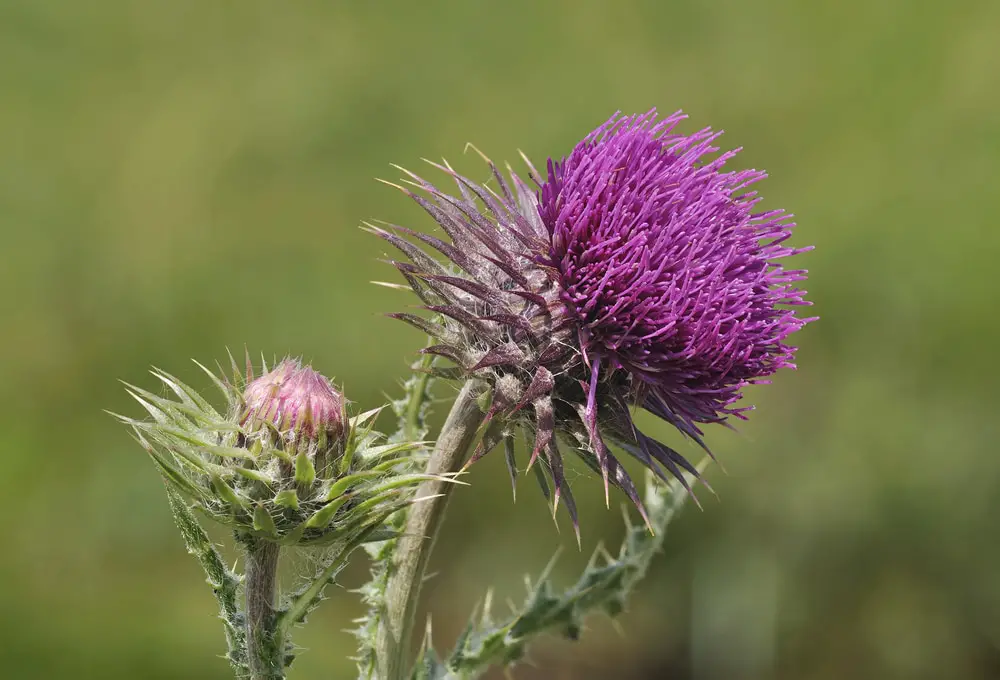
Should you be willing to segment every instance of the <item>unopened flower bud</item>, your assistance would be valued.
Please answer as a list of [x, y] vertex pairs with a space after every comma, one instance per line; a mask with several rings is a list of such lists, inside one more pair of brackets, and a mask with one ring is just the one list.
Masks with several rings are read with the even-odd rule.
[[359, 540], [377, 530], [389, 515], [413, 501], [413, 492], [426, 475], [398, 472], [392, 462], [405, 459], [426, 442], [389, 442], [372, 427], [380, 408], [348, 418], [342, 393], [323, 375], [293, 359], [285, 359], [256, 378], [248, 360], [245, 372], [234, 363], [231, 376], [218, 376], [205, 369], [226, 398], [226, 408], [219, 411], [193, 389], [164, 372], [153, 371], [177, 399], [170, 399], [130, 385], [128, 390], [151, 415], [151, 421], [119, 417], [130, 426], [169, 484], [194, 501], [205, 514], [236, 529], [240, 533], [283, 544], [324, 545], [334, 541]]
[[285, 359], [272, 370], [249, 383], [243, 392], [244, 410], [241, 417], [241, 426], [249, 432], [267, 429], [279, 435], [279, 440], [298, 450], [304, 450], [315, 459], [314, 464], [321, 468], [343, 452], [344, 437], [346, 433], [346, 417], [343, 397], [329, 380], [309, 366], [302, 366], [297, 360]]

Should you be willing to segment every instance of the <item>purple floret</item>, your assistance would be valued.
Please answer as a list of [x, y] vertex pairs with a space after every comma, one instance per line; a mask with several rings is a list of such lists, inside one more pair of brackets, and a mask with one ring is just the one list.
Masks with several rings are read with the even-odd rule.
[[[685, 116], [677, 113], [658, 121], [654, 110], [638, 116], [613, 117], [585, 138], [563, 162], [548, 162], [548, 178], [540, 190], [540, 213], [552, 239], [545, 263], [559, 271], [563, 301], [577, 318], [580, 343], [595, 382], [603, 369], [623, 369], [637, 379], [643, 405], [697, 439], [697, 423], [717, 422], [748, 409], [734, 407], [743, 387], [792, 364], [794, 348], [782, 342], [809, 320], [795, 317], [794, 306], [808, 304], [793, 283], [805, 279], [805, 270], [785, 270], [777, 260], [807, 250], [783, 246], [794, 224], [783, 210], [755, 211], [761, 197], [749, 187], [767, 175], [758, 170], [724, 171], [724, 166], [739, 150], [719, 154], [714, 144], [721, 134], [707, 128], [687, 136], [672, 131]], [[588, 412], [596, 408], [591, 397]]]

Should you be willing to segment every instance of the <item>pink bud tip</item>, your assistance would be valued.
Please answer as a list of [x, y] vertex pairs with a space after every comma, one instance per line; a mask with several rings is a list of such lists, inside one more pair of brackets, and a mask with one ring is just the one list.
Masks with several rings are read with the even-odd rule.
[[300, 436], [315, 440], [323, 431], [330, 440], [340, 439], [344, 431], [344, 398], [334, 387], [329, 380], [309, 366], [302, 366], [298, 360], [284, 359], [273, 370], [248, 383], [243, 395], [246, 407], [242, 422], [244, 426], [252, 421], [272, 423], [279, 431], [295, 430]]

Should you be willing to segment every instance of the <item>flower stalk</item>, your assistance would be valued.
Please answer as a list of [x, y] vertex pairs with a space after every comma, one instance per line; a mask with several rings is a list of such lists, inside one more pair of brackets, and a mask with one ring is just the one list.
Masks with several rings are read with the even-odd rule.
[[[407, 654], [421, 587], [430, 555], [454, 485], [435, 479], [428, 479], [419, 486], [415, 496], [429, 499], [412, 506], [392, 564], [385, 595], [385, 613], [377, 631], [376, 652], [379, 680], [403, 680], [408, 674]], [[442, 475], [459, 472], [484, 418], [479, 402], [482, 387], [478, 381], [468, 380], [460, 391], [447, 418], [427, 465], [426, 474]]]
[[247, 656], [252, 680], [281, 680], [285, 677], [283, 645], [279, 629], [276, 611], [277, 595], [277, 574], [280, 546], [270, 541], [257, 539], [247, 536], [242, 542], [245, 549], [246, 565], [245, 583]]

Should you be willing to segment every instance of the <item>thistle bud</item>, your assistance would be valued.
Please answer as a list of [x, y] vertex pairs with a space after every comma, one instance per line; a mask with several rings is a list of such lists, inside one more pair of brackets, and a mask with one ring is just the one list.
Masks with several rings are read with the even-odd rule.
[[129, 385], [129, 391], [150, 414], [151, 421], [117, 416], [133, 428], [137, 439], [160, 469], [165, 481], [193, 500], [201, 512], [245, 534], [282, 544], [317, 545], [382, 536], [377, 531], [389, 515], [413, 501], [413, 492], [426, 475], [400, 473], [396, 463], [409, 458], [427, 442], [389, 442], [372, 428], [380, 408], [348, 418], [344, 397], [325, 376], [296, 360], [286, 359], [256, 378], [248, 360], [245, 373], [234, 364], [231, 376], [218, 376], [201, 366], [226, 397], [226, 409], [218, 410], [194, 390], [163, 371], [152, 372], [177, 398], [172, 400]]
[[297, 361], [285, 359], [272, 370], [249, 383], [243, 393], [244, 408], [239, 422], [249, 437], [259, 432], [270, 438], [271, 446], [280, 446], [290, 451], [303, 452], [310, 458], [315, 468], [326, 472], [328, 465], [343, 454], [346, 431], [346, 416], [343, 397], [327, 379], [309, 366], [303, 366]]

